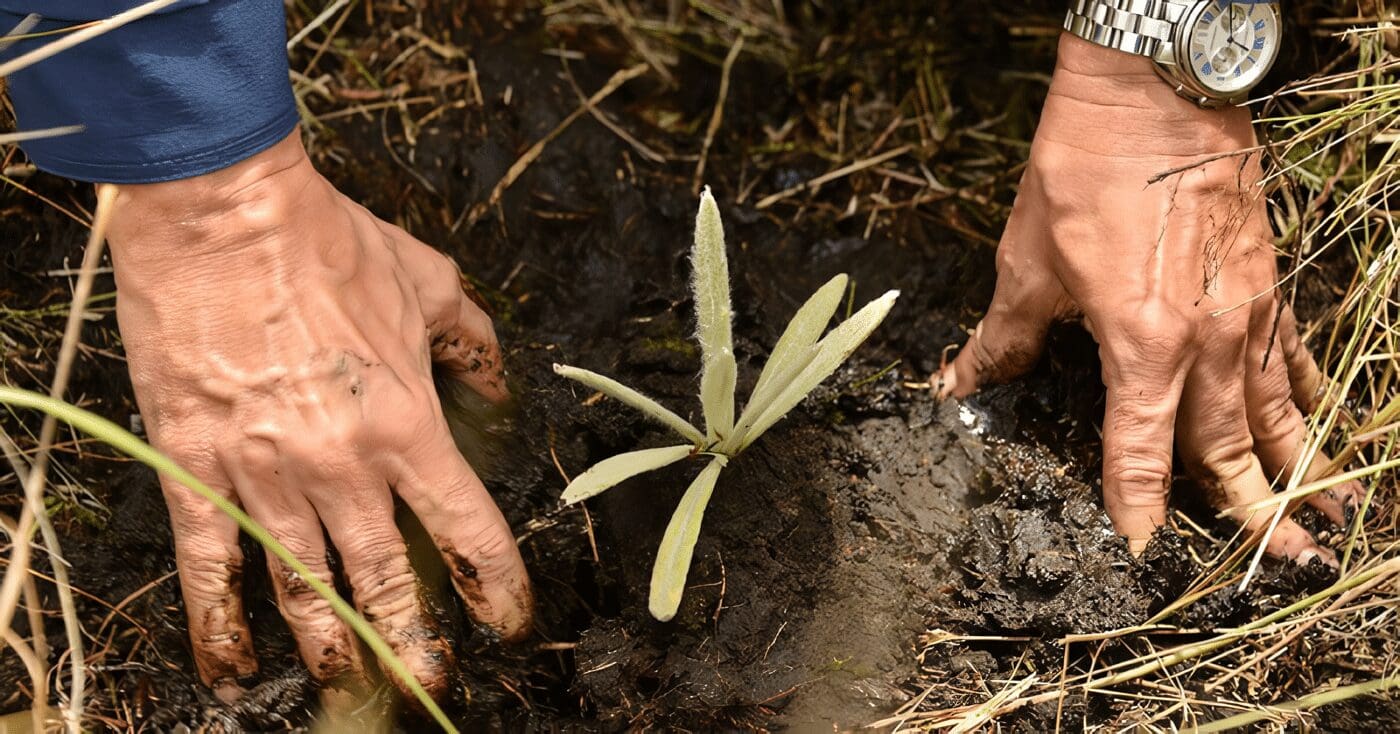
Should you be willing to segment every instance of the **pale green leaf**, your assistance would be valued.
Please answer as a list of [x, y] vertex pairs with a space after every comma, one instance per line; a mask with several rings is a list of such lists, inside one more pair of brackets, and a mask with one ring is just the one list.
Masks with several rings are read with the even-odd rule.
[[573, 479], [563, 493], [561, 499], [566, 504], [572, 504], [592, 497], [636, 475], [664, 467], [690, 456], [696, 447], [687, 445], [648, 449], [620, 454], [601, 461]]
[[701, 400], [706, 421], [707, 439], [712, 443], [733, 434], [737, 367], [734, 355], [728, 349], [720, 353], [707, 356], [702, 372], [701, 385]]
[[644, 413], [649, 417], [670, 428], [696, 445], [706, 445], [705, 435], [691, 424], [654, 400], [612, 379], [591, 371], [571, 366], [555, 364], [553, 368], [556, 374], [576, 381], [605, 394]]
[[664, 534], [653, 569], [650, 590], [649, 611], [659, 621], [668, 621], [674, 617], [685, 589], [686, 580], [706, 507], [727, 458], [715, 455], [713, 460], [702, 470], [686, 491], [671, 519]]
[[839, 307], [847, 286], [848, 278], [845, 274], [838, 274], [816, 291], [803, 305], [791, 320], [772, 351], [736, 427], [735, 434], [742, 434], [773, 400], [782, 388], [807, 365], [815, 354], [815, 345]]
[[702, 196], [696, 220], [692, 258], [692, 287], [697, 319], [697, 334], [702, 350], [701, 396], [707, 436], [712, 441], [732, 433], [734, 420], [734, 384], [736, 368], [732, 342], [732, 319], [728, 265], [722, 223], [716, 202], [707, 187]]
[[744, 433], [737, 438], [740, 450], [745, 448], [785, 415], [819, 384], [837, 369], [884, 319], [899, 295], [898, 291], [890, 291], [868, 304], [846, 321], [836, 327], [815, 346], [816, 352], [808, 364], [790, 380], [785, 382], [771, 404], [764, 408]]

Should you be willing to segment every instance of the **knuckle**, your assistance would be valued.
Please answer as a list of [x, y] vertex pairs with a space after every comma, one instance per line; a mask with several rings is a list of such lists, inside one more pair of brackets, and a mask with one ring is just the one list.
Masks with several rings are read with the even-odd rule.
[[1196, 460], [1190, 462], [1193, 473], [1203, 478], [1223, 484], [1229, 484], [1253, 468], [1255, 464], [1253, 453], [1253, 439], [1246, 433], [1219, 438], [1213, 441], [1204, 449]]
[[1258, 442], [1279, 442], [1291, 439], [1301, 426], [1301, 417], [1286, 393], [1282, 398], [1270, 398], [1259, 412], [1257, 425], [1253, 427]]
[[376, 624], [391, 627], [397, 627], [418, 617], [417, 581], [411, 572], [406, 571], [382, 578], [365, 586], [365, 590], [358, 594], [360, 607], [367, 621]]
[[1159, 506], [1166, 500], [1171, 472], [1170, 461], [1151, 456], [1126, 456], [1112, 462], [1105, 470], [1105, 476], [1120, 504], [1133, 507]]
[[418, 292], [421, 306], [431, 325], [441, 328], [454, 321], [461, 299], [462, 277], [461, 270], [450, 257], [424, 245], [427, 267], [427, 277], [421, 282]]
[[[1162, 427], [1171, 425], [1175, 414], [1174, 406], [1171, 401], [1162, 399], [1161, 391], [1157, 389], [1136, 389], [1130, 385], [1121, 389], [1113, 396], [1111, 410], [1107, 417], [1109, 426], [1117, 440], [1121, 440], [1130, 447], [1134, 444], [1153, 441], [1153, 434]], [[1169, 466], [1169, 456], [1166, 460]]]
[[1108, 338], [1106, 346], [1106, 363], [1129, 366], [1150, 365], [1176, 365], [1195, 341], [1198, 333], [1198, 325], [1195, 317], [1160, 299], [1150, 299], [1136, 306], [1124, 309], [1122, 318], [1117, 319], [1118, 338]]
[[185, 595], [196, 601], [205, 602], [222, 602], [229, 598], [231, 592], [235, 595], [241, 586], [243, 568], [240, 560], [224, 556], [206, 555], [194, 553], [186, 553], [177, 558]]
[[998, 381], [1010, 377], [1031, 367], [1039, 357], [1038, 344], [1034, 338], [1018, 332], [1002, 333], [994, 336], [998, 340], [993, 347], [988, 344], [989, 338], [980, 323], [969, 341], [968, 350], [973, 368], [981, 380], [990, 381]]
[[405, 557], [393, 557], [371, 563], [369, 567], [349, 572], [350, 583], [355, 590], [356, 599], [366, 618], [371, 622], [384, 623], [395, 626], [413, 619], [418, 615], [419, 595], [418, 580]]
[[477, 578], [487, 582], [497, 580], [505, 575], [513, 568], [517, 550], [514, 538], [508, 530], [501, 523], [484, 523], [472, 534], [468, 548], [468, 554], [473, 559]]
[[[279, 603], [283, 610], [283, 615], [290, 623], [296, 621], [307, 623], [302, 626], [307, 626], [311, 623], [325, 623], [333, 614], [329, 602], [313, 587], [303, 575], [279, 562], [274, 562], [272, 570], [275, 578]], [[312, 576], [324, 585], [329, 586], [334, 582], [328, 569], [312, 571]]]
[[[316, 558], [316, 545], [309, 539], [307, 534], [299, 529], [290, 529], [271, 527], [267, 527], [268, 532], [285, 548], [290, 555], [299, 560], [313, 570], [323, 565], [323, 561]], [[273, 561], [280, 570], [282, 564], [274, 558]]]
[[367, 570], [388, 569], [392, 563], [400, 562], [407, 566], [407, 548], [401, 536], [391, 526], [386, 528], [359, 528], [349, 537], [336, 543], [348, 566], [353, 564]]
[[[166, 505], [171, 518], [172, 526], [178, 537], [185, 535], [196, 537], [209, 537], [219, 534], [216, 526], [223, 516], [209, 500], [181, 484], [162, 478], [161, 484]], [[195, 549], [191, 548], [189, 552], [193, 553]]]

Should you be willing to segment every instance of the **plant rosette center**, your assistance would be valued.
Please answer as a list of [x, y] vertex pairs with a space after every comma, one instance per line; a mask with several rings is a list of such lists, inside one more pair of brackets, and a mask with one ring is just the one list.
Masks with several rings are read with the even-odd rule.
[[700, 399], [705, 426], [703, 431], [653, 399], [609, 377], [577, 367], [554, 364], [555, 372], [630, 406], [684, 438], [686, 443], [625, 453], [601, 461], [571, 481], [561, 498], [568, 505], [588, 499], [630, 478], [701, 454], [709, 459], [684, 494], [667, 527], [654, 564], [648, 609], [657, 620], [672, 620], [680, 604], [704, 513], [723, 468], [796, 406], [839, 367], [884, 319], [898, 298], [898, 291], [888, 291], [827, 332], [826, 328], [839, 307], [849, 283], [845, 273], [833, 277], [804, 303], [780, 336], [742, 412], [736, 417], [736, 366], [731, 328], [732, 314], [728, 265], [722, 222], [716, 202], [707, 187], [701, 198], [691, 255], [692, 273], [691, 283], [701, 355]]

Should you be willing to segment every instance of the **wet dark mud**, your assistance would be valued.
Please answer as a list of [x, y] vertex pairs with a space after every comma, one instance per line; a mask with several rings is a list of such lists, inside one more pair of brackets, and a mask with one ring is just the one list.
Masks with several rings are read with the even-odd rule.
[[[507, 646], [472, 628], [448, 593], [450, 581], [430, 540], [405, 512], [400, 519], [460, 664], [448, 709], [465, 730], [804, 729], [860, 726], [888, 715], [932, 682], [949, 683], [929, 699], [959, 706], [985, 677], [1059, 664], [1058, 637], [1138, 624], [1173, 600], [1192, 580], [1185, 539], [1165, 532], [1143, 560], [1132, 559], [1106, 519], [1097, 492], [1097, 416], [1103, 410], [1092, 341], [1074, 328], [1057, 329], [1039, 368], [1016, 385], [992, 388], [963, 403], [935, 401], [919, 384], [938, 366], [942, 349], [961, 342], [991, 293], [993, 250], [967, 233], [978, 224], [964, 209], [929, 217], [907, 208], [873, 228], [831, 206], [777, 213], [735, 200], [749, 173], [743, 151], [817, 89], [775, 95], [785, 73], [767, 62], [744, 60], [736, 67], [725, 131], [707, 175], [719, 194], [730, 250], [741, 396], [746, 394], [787, 319], [813, 290], [837, 272], [851, 273], [857, 306], [893, 287], [903, 291], [896, 309], [854, 359], [725, 471], [707, 512], [682, 608], [673, 622], [657, 623], [645, 611], [652, 559], [670, 513], [698, 466], [686, 463], [632, 480], [579, 508], [558, 507], [566, 478], [613, 454], [674, 440], [632, 411], [553, 375], [551, 363], [568, 363], [610, 374], [689, 417], [700, 410], [686, 255], [696, 203], [687, 164], [651, 164], [613, 133], [586, 117], [564, 132], [475, 227], [455, 227], [469, 203], [481, 201], [522, 152], [576, 108], [578, 102], [531, 13], [477, 19], [434, 6], [443, 27], [475, 60], [486, 105], [450, 109], [406, 146], [392, 117], [346, 117], [317, 132], [312, 147], [322, 171], [347, 194], [455, 257], [495, 316], [516, 398], [512, 411], [487, 414], [449, 394], [460, 444], [511, 522], [535, 584], [538, 623], [530, 641]], [[260, 549], [246, 542], [245, 593], [262, 669], [239, 704], [222, 706], [193, 676], [165, 512], [153, 474], [96, 450], [64, 459], [108, 508], [90, 521], [64, 520], [65, 545], [82, 590], [81, 611], [106, 653], [96, 667], [95, 709], [147, 731], [277, 731], [311, 726], [318, 702], [273, 602]], [[82, 241], [82, 229], [36, 202], [10, 195], [2, 233], [22, 247], [2, 249], [5, 298], [42, 305], [67, 298], [61, 284], [33, 274], [64, 267]], [[1245, 595], [1226, 589], [1184, 611], [1174, 622], [1204, 628], [1234, 624], [1326, 580], [1326, 572], [1268, 563], [1261, 583]], [[717, 93], [714, 68], [697, 65], [694, 86], [672, 91], [645, 80], [618, 92], [604, 108], [634, 123], [665, 111], [701, 120]], [[93, 354], [79, 361], [74, 390], [89, 406], [125, 425], [135, 412], [121, 362]], [[1022, 730], [1043, 730], [1059, 716], [1074, 727], [1109, 720], [1110, 703], [1075, 698], [1062, 709], [1030, 706], [1007, 719]], [[621, 62], [608, 38], [570, 38], [594, 54], [571, 69], [582, 89], [597, 89]], [[0, 657], [0, 712], [26, 706], [24, 672], [13, 657]], [[367, 703], [360, 727], [384, 713], [403, 731], [427, 731], [428, 723], [382, 695]], [[799, 158], [766, 174], [774, 191], [829, 170], [825, 160]], [[395, 46], [356, 20], [344, 27], [348, 46], [367, 60]], [[39, 175], [29, 183], [59, 201], [91, 201], [88, 189]], [[417, 55], [406, 73], [419, 81], [442, 78], [448, 61]], [[119, 350], [111, 316], [90, 328], [89, 345]], [[1008, 640], [944, 642], [936, 630]], [[1188, 507], [1197, 521], [1230, 532], [1204, 507]]]

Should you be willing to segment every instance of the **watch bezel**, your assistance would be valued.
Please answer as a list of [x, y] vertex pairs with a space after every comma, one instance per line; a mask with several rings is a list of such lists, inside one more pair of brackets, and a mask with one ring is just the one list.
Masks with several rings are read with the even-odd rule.
[[[1217, 5], [1216, 0], [1199, 0], [1184, 12], [1174, 28], [1172, 50], [1175, 69], [1172, 77], [1186, 89], [1180, 89], [1186, 96], [1202, 98], [1218, 104], [1244, 101], [1253, 89], [1265, 78], [1280, 55], [1277, 46], [1265, 61], [1254, 82], [1238, 90], [1226, 91], [1215, 89], [1202, 80], [1190, 60], [1190, 41], [1194, 30], [1206, 10]], [[1280, 3], [1276, 2], [1256, 3], [1264, 6], [1274, 14], [1276, 28], [1282, 26], [1282, 17]]]

